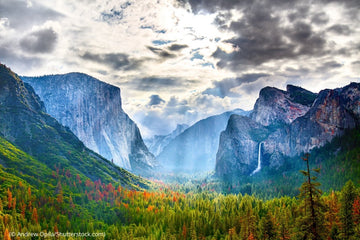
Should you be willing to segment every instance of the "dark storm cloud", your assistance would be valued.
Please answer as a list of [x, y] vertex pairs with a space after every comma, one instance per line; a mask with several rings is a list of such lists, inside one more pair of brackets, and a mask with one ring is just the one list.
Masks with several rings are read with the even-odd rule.
[[83, 53], [85, 54], [80, 55], [81, 58], [85, 60], [91, 61], [103, 64], [108, 66], [115, 70], [134, 70], [139, 68], [143, 61], [144, 60], [139, 60], [131, 58], [129, 55], [122, 53], [116, 53], [100, 54], [96, 54], [88, 52]]
[[352, 32], [350, 28], [349, 27], [349, 26], [341, 24], [338, 24], [334, 25], [329, 28], [328, 27], [328, 31], [334, 32], [334, 33], [342, 35], [350, 35]]
[[316, 70], [320, 72], [326, 73], [338, 68], [342, 67], [343, 65], [335, 61], [329, 61], [327, 62], [326, 62]]
[[294, 28], [287, 29], [283, 32], [285, 36], [289, 37], [293, 42], [299, 50], [293, 51], [295, 58], [296, 56], [305, 55], [320, 56], [326, 53], [325, 45], [326, 43], [325, 36], [321, 33], [317, 33], [312, 30], [312, 26], [303, 22], [298, 22], [292, 27]]
[[274, 0], [270, 1], [262, 0], [224, 0], [178, 0], [179, 4], [184, 6], [184, 3], [188, 2], [190, 5], [193, 12], [196, 13], [203, 11], [212, 13], [217, 12], [220, 10], [245, 9], [246, 7], [248, 11], [252, 11], [255, 4], [261, 4], [267, 7], [269, 11], [274, 5], [277, 8], [288, 8], [293, 7], [296, 2], [301, 2], [301, 0], [287, 1], [289, 0]]
[[245, 5], [251, 4], [252, 0], [245, 0], [241, 1], [237, 0], [187, 0], [178, 0], [181, 6], [182, 5], [187, 2], [189, 3], [191, 7], [193, 12], [197, 13], [201, 11], [214, 12], [215, 12], [221, 9], [225, 9], [227, 10], [241, 7]]
[[[303, 19], [307, 17], [309, 13], [310, 7], [308, 6], [300, 6], [295, 9], [291, 10], [287, 17], [290, 22], [294, 22], [298, 20], [299, 19]], [[315, 18], [316, 20], [316, 16], [314, 16]]]
[[56, 32], [52, 29], [51, 28], [47, 29], [44, 29], [37, 31], [31, 33], [27, 35], [20, 41], [20, 45], [23, 50], [30, 53], [49, 53], [53, 51], [55, 47], [56, 43], [58, 37]]
[[329, 18], [325, 13], [321, 12], [319, 13], [318, 13], [313, 16], [312, 16], [311, 20], [313, 21], [311, 22], [319, 25], [322, 25], [328, 23], [329, 19]]
[[181, 91], [185, 88], [190, 87], [194, 84], [199, 84], [199, 82], [195, 80], [188, 80], [180, 78], [174, 77], [167, 77], [149, 76], [151, 77], [137, 78], [133, 79], [129, 81], [122, 83], [121, 84], [132, 88], [141, 91], [158, 91], [172, 89], [172, 91]]
[[231, 53], [227, 53], [219, 48], [213, 53], [213, 57], [219, 59], [217, 66], [221, 68], [229, 68], [233, 70], [238, 70], [239, 65], [258, 65], [273, 60], [298, 58], [296, 57], [303, 55], [313, 55], [320, 56], [325, 53], [325, 45], [326, 41], [323, 35], [313, 31], [311, 26], [302, 22], [296, 22], [293, 26], [285, 28], [279, 27], [280, 23], [280, 19], [271, 15], [266, 9], [259, 9], [250, 13], [246, 13], [246, 18], [240, 21], [231, 23], [230, 29], [239, 33], [239, 36], [225, 41], [231, 43], [236, 50]]
[[[307, 1], [293, 0], [295, 1], [281, 0], [268, 1], [262, 0], [248, 0], [243, 1], [235, 0], [177, 0], [181, 3], [189, 2], [191, 8], [194, 13], [205, 12], [216, 13], [215, 23], [220, 29], [234, 33], [235, 37], [223, 41], [232, 45], [234, 49], [232, 52], [226, 52], [219, 48], [211, 55], [218, 60], [217, 65], [220, 68], [226, 68], [236, 71], [276, 60], [296, 60], [303, 56], [312, 57], [317, 57], [335, 54], [338, 49], [328, 47], [326, 32], [312, 25], [322, 26], [330, 22], [329, 17], [322, 8], [317, 7], [331, 2], [335, 2], [344, 7], [345, 7], [349, 14], [355, 6], [358, 6], [360, 1], [320, 0], [314, 4], [312, 1]], [[352, 33], [349, 25], [339, 24], [328, 29], [328, 31], [349, 36]], [[235, 19], [230, 10], [238, 9], [242, 14], [239, 19]], [[284, 15], [290, 23], [284, 25]], [[344, 17], [351, 18], [351, 13]]]
[[148, 106], [153, 106], [158, 105], [162, 103], [166, 103], [165, 102], [159, 95], [151, 95], [150, 98], [150, 102], [149, 100]]
[[216, 96], [223, 98], [227, 96], [231, 96], [232, 95], [231, 90], [232, 89], [241, 85], [245, 83], [249, 83], [257, 81], [259, 78], [269, 76], [268, 74], [257, 73], [253, 74], [246, 74], [239, 78], [225, 79], [224, 80], [215, 82], [213, 88], [206, 89], [202, 94], [206, 94]]
[[41, 66], [42, 62], [41, 58], [35, 57], [29, 57], [21, 55], [11, 50], [12, 48], [8, 46], [4, 45], [0, 46], [0, 55], [1, 57], [0, 62], [5, 64], [9, 66], [16, 66], [20, 69], [25, 69], [30, 68], [37, 67]]
[[172, 58], [175, 58], [176, 56], [176, 55], [169, 52], [160, 48], [159, 48], [148, 46], [147, 48], [152, 52], [157, 55], [162, 59], [164, 60]]
[[188, 47], [188, 45], [177, 44], [173, 44], [167, 48], [171, 51], [178, 51], [180, 50]]
[[305, 67], [301, 67], [297, 68], [287, 67], [285, 70], [284, 76], [294, 78], [298, 78], [302, 76], [304, 76], [310, 73], [311, 71], [311, 69]]
[[18, 0], [6, 1], [0, 0], [0, 18], [8, 18], [10, 23], [11, 28], [23, 29], [27, 29], [31, 26], [37, 24], [41, 24], [49, 20], [53, 20], [63, 16], [62, 14], [51, 9], [45, 7], [35, 2], [34, 1], [30, 7], [26, 0]]
[[[177, 0], [180, 6], [185, 6], [185, 3], [189, 3], [193, 12], [196, 13], [203, 11], [209, 12], [213, 13], [221, 10], [242, 9], [247, 8], [247, 10], [251, 10], [251, 8], [254, 4], [262, 4], [263, 6], [267, 6], [269, 10], [274, 8], [279, 9], [294, 9], [294, 7], [304, 6], [309, 5], [314, 3], [313, 1], [295, 0], [290, 1], [288, 0], [274, 0], [270, 1], [264, 0]], [[329, 3], [335, 3], [342, 4], [349, 8], [360, 7], [360, 2], [357, 0], [320, 0], [317, 2], [326, 4]]]
[[178, 78], [174, 78], [154, 77], [144, 77], [146, 78], [135, 79], [124, 84], [129, 85], [134, 88], [141, 91], [147, 91], [164, 89], [171, 88], [178, 86], [182, 86], [184, 81]]

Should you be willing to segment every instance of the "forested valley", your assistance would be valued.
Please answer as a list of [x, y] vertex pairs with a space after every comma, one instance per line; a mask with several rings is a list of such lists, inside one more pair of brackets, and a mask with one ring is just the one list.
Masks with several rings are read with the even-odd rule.
[[[66, 233], [100, 233], [94, 239], [360, 239], [360, 189], [355, 187], [353, 181], [348, 181], [340, 191], [330, 191], [325, 194], [321, 193], [316, 177], [318, 169], [302, 171], [304, 182], [297, 197], [285, 196], [266, 200], [246, 194], [222, 194], [206, 189], [205, 185], [193, 188], [186, 193], [178, 186], [169, 186], [159, 182], [153, 182], [152, 190], [133, 190], [109, 183], [104, 183], [99, 180], [94, 182], [72, 174], [58, 165], [52, 179], [58, 183], [52, 192], [42, 186], [37, 190], [22, 180], [1, 170], [0, 184], [7, 189], [1, 193], [0, 208], [0, 230], [5, 240], [14, 239], [86, 239], [82, 236], [65, 236]], [[30, 233], [41, 233], [42, 237], [30, 237]]]

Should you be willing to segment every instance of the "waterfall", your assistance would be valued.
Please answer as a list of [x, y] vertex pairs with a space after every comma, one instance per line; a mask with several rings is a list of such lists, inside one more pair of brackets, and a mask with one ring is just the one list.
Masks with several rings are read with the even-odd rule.
[[251, 176], [260, 171], [261, 169], [261, 144], [263, 144], [263, 142], [261, 142], [259, 143], [258, 154], [258, 164], [257, 168], [249, 175]]

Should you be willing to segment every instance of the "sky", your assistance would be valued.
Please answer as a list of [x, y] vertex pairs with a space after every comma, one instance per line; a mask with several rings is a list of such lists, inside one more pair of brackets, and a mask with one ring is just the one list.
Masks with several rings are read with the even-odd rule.
[[85, 73], [121, 88], [123, 108], [137, 124], [144, 138], [168, 133], [179, 124], [185, 123], [190, 125], [203, 118], [237, 108], [252, 110], [261, 88], [269, 86], [285, 89], [287, 84], [293, 84], [318, 93], [321, 89], [341, 87], [360, 80], [360, 0], [270, 0], [84, 0], [0, 0], [0, 61], [20, 75], [33, 76], [79, 72]]

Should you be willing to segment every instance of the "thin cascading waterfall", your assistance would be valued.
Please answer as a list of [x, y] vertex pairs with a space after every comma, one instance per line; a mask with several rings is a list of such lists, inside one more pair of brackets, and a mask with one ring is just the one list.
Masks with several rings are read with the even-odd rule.
[[251, 176], [260, 171], [261, 169], [261, 145], [264, 143], [262, 142], [259, 143], [258, 154], [258, 163], [257, 168], [249, 175]]

